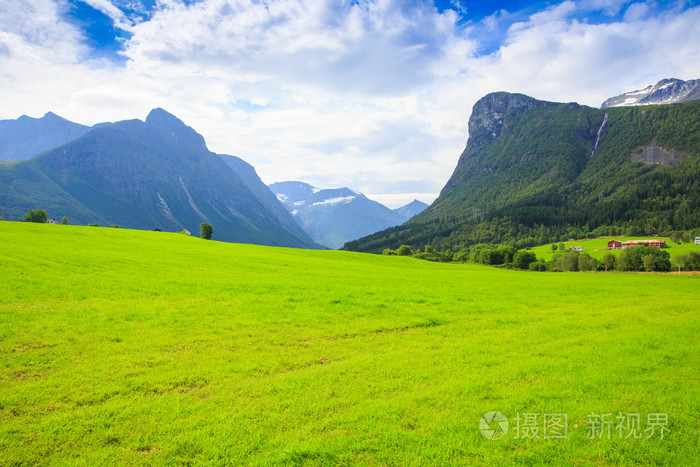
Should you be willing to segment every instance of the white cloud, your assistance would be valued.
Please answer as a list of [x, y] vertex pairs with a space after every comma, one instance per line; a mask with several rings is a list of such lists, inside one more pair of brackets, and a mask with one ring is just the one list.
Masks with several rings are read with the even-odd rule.
[[536, 13], [511, 26], [495, 53], [479, 57], [472, 31], [497, 30], [507, 12], [485, 19], [485, 24], [458, 26], [456, 12], [438, 13], [431, 3], [388, 0], [335, 2], [328, 0], [202, 0], [187, 7], [178, 1], [165, 2], [149, 19], [134, 25], [107, 0], [90, 0], [90, 4], [107, 14], [134, 35], [124, 51], [129, 60], [124, 68], [100, 61], [87, 61], [80, 31], [63, 20], [51, 0], [11, 0], [0, 13], [0, 118], [15, 118], [22, 114], [41, 115], [49, 110], [83, 124], [145, 116], [152, 107], [164, 107], [204, 135], [211, 150], [238, 155], [252, 163], [265, 182], [299, 179], [318, 186], [348, 186], [400, 206], [417, 198], [429, 203], [444, 185], [466, 143], [467, 118], [475, 101], [488, 92], [503, 90], [529, 94], [542, 99], [579, 102], [597, 106], [607, 97], [651, 84], [664, 77], [700, 78], [700, 7], [652, 14], [646, 3], [628, 5], [622, 22], [588, 22], [584, 16], [595, 9], [618, 15], [627, 2], [615, 0], [561, 3]]

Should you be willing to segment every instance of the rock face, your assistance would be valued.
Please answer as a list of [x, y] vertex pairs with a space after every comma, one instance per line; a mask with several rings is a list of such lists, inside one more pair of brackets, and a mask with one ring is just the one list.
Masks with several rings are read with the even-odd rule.
[[700, 80], [694, 80], [684, 81], [673, 78], [660, 80], [656, 85], [651, 85], [644, 89], [630, 92], [617, 96], [609, 98], [602, 104], [601, 108], [643, 105], [663, 104], [680, 103], [700, 99]]
[[[468, 122], [469, 138], [465, 149], [459, 159], [454, 173], [443, 190], [453, 187], [461, 183], [464, 171], [474, 165], [473, 156], [483, 148], [495, 141], [502, 133], [510, 128], [513, 119], [518, 115], [530, 109], [551, 107], [558, 104], [550, 102], [537, 100], [531, 97], [521, 94], [515, 94], [504, 92], [495, 92], [485, 96], [475, 103]], [[482, 167], [482, 170], [488, 170], [488, 167]]]
[[71, 122], [51, 112], [49, 112], [39, 119], [26, 116], [22, 116], [15, 120], [0, 120], [0, 160], [23, 160], [28, 159], [42, 152], [52, 149], [82, 136], [91, 131], [90, 127]]
[[208, 222], [214, 227], [213, 239], [234, 242], [305, 248], [318, 247], [295, 222], [258, 178], [251, 166], [238, 159], [209, 152], [202, 136], [174, 116], [161, 109], [154, 109], [145, 121], [129, 120], [101, 126], [76, 139], [27, 161], [11, 164], [0, 164], [0, 210], [8, 220], [18, 219], [30, 208], [42, 207], [53, 217], [67, 216], [72, 224], [97, 223], [101, 225], [117, 224], [128, 228], [199, 232], [199, 223]]
[[502, 129], [508, 127], [510, 119], [516, 114], [528, 109], [545, 107], [557, 104], [538, 100], [522, 94], [514, 94], [503, 92], [497, 92], [486, 95], [474, 105], [468, 124], [469, 134], [473, 144], [485, 144], [497, 138], [501, 133]]
[[[381, 204], [347, 188], [329, 189], [321, 190], [303, 182], [295, 181], [273, 183], [270, 188], [314, 241], [329, 248], [337, 249], [348, 241], [403, 223], [409, 218], [405, 213], [394, 211]], [[406, 206], [406, 213], [411, 209]]]

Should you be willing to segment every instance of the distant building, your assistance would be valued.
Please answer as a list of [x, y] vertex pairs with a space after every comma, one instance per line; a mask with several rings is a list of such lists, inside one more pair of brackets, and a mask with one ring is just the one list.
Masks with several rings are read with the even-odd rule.
[[700, 245], [700, 237], [695, 237], [695, 243], [696, 245]]
[[608, 249], [620, 249], [622, 248], [622, 244], [621, 242], [616, 240], [613, 240], [608, 242]]
[[59, 222], [54, 219], [50, 219], [46, 222], [49, 224], [60, 224]]
[[583, 252], [583, 250], [584, 250], [582, 246], [573, 246], [569, 248], [570, 251], [574, 251]]
[[644, 245], [649, 246], [653, 246], [661, 248], [666, 248], [667, 246], [664, 240], [631, 240], [630, 241], [622, 242], [622, 248], [630, 246]]
[[571, 242], [575, 241], [575, 239], [571, 238], [566, 241]]

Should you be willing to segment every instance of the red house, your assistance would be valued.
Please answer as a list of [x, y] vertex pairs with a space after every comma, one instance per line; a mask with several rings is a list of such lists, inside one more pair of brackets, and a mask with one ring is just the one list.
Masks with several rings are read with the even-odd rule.
[[620, 249], [622, 248], [622, 244], [621, 242], [616, 240], [613, 240], [608, 242], [608, 249]]
[[666, 248], [667, 246], [664, 240], [631, 240], [622, 243], [622, 247], [634, 246], [639, 245], [653, 246], [661, 248]]

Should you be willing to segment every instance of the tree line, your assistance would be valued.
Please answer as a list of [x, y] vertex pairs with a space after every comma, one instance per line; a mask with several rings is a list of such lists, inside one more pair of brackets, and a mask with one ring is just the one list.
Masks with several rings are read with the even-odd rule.
[[506, 268], [535, 271], [570, 272], [618, 271], [623, 272], [667, 272], [676, 268], [680, 271], [700, 271], [700, 253], [696, 252], [678, 256], [672, 261], [668, 252], [657, 247], [640, 245], [624, 248], [618, 256], [607, 252], [600, 261], [584, 252], [560, 250], [557, 244], [552, 245], [556, 250], [551, 259], [547, 261], [537, 257], [535, 253], [526, 249], [518, 249], [510, 245], [495, 245], [478, 244], [464, 251], [454, 252], [450, 249], [439, 251], [429, 245], [421, 249], [413, 249], [407, 245], [402, 245], [396, 250], [387, 249], [383, 250], [383, 255], [408, 256], [429, 261], [462, 263], [469, 262]]

